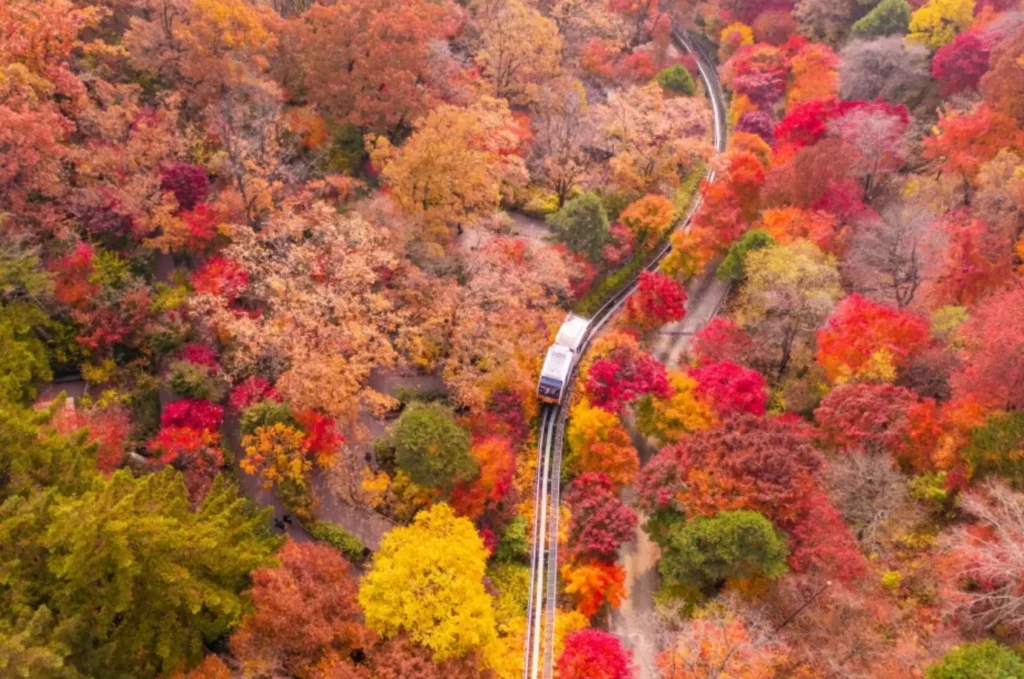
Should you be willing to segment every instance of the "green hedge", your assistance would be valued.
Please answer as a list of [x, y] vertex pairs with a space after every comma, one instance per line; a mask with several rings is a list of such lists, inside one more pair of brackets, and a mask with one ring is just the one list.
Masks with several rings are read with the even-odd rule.
[[606, 277], [574, 305], [574, 312], [585, 317], [590, 317], [605, 303], [610, 299], [621, 289], [643, 268], [648, 253], [644, 252], [635, 256], [622, 268], [612, 273]]
[[366, 548], [363, 542], [340, 526], [329, 522], [314, 520], [303, 525], [307, 531], [316, 539], [327, 543], [339, 550], [351, 563], [361, 563], [365, 560]]

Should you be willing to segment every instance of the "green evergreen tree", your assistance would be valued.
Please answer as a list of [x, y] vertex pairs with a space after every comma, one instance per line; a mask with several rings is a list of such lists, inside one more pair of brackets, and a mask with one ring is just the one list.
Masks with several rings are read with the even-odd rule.
[[137, 479], [123, 469], [107, 480], [93, 476], [89, 490], [64, 497], [52, 489], [12, 499], [0, 506], [0, 536], [6, 547], [0, 567], [1, 619], [11, 622], [35, 617], [45, 606], [58, 615], [48, 639], [31, 641], [50, 648], [85, 676], [109, 679], [145, 679], [196, 663], [202, 656], [204, 645], [224, 636], [240, 619], [250, 571], [268, 562], [278, 543], [267, 527], [269, 510], [257, 513], [222, 476], [199, 506], [192, 509], [180, 472], [170, 469]]
[[1024, 488], [1024, 460], [1020, 460], [1020, 452], [1024, 447], [1024, 412], [1008, 412], [994, 415], [988, 418], [985, 423], [972, 431], [970, 442], [963, 455], [977, 475], [996, 475], [1002, 477], [1018, 489]]
[[717, 270], [716, 274], [719, 279], [724, 280], [730, 279], [739, 281], [745, 279], [746, 275], [745, 267], [747, 255], [751, 252], [776, 245], [774, 238], [764, 230], [754, 229], [744, 233], [740, 240], [733, 244]]
[[521, 516], [515, 516], [505, 525], [501, 533], [500, 539], [494, 555], [495, 559], [499, 561], [513, 561], [527, 557], [529, 546], [527, 521]]
[[686, 68], [679, 64], [675, 64], [660, 71], [655, 77], [655, 81], [659, 83], [664, 90], [670, 93], [687, 96], [692, 96], [695, 92], [695, 84], [692, 76]]
[[572, 251], [584, 255], [593, 262], [601, 259], [603, 248], [610, 242], [609, 223], [605, 209], [600, 199], [596, 194], [587, 192], [569, 201], [557, 212], [548, 216], [548, 222], [555, 228], [558, 239]]
[[54, 631], [55, 620], [50, 610], [44, 606], [35, 611], [27, 612], [12, 624], [0, 620], [0, 676], [16, 679], [86, 679], [66, 661], [70, 651], [69, 647], [55, 638]]
[[66, 494], [79, 492], [89, 485], [94, 474], [95, 446], [86, 442], [84, 433], [69, 437], [57, 434], [46, 426], [55, 410], [63, 406], [63, 400], [56, 400], [48, 410], [38, 411], [26, 405], [0, 399], [0, 504], [12, 496], [26, 496], [39, 489], [50, 489]]
[[37, 383], [51, 378], [49, 360], [45, 347], [35, 330], [48, 324], [48, 318], [39, 304], [48, 298], [53, 286], [50, 275], [43, 270], [38, 256], [14, 242], [0, 247], [0, 399], [19, 401], [29, 400], [35, 396]]
[[667, 579], [709, 595], [714, 594], [728, 579], [777, 578], [786, 574], [788, 549], [785, 537], [780, 534], [764, 516], [754, 511], [730, 511], [720, 513], [712, 517], [701, 517], [676, 526], [668, 537], [666, 550], [659, 565], [660, 573]]
[[926, 679], [1021, 679], [1024, 675], [1024, 660], [1010, 649], [991, 640], [987, 640], [981, 643], [960, 645], [944, 656], [942, 660], [930, 666], [926, 672]]
[[450, 410], [437, 403], [416, 403], [407, 408], [398, 423], [393, 442], [397, 465], [418, 485], [449, 490], [460, 483], [473, 478], [478, 473], [478, 466], [471, 454], [471, 444], [469, 434], [456, 424]]
[[852, 31], [854, 36], [863, 39], [871, 39], [896, 34], [906, 34], [909, 26], [911, 15], [911, 9], [906, 0], [881, 0], [869, 13], [853, 24]]

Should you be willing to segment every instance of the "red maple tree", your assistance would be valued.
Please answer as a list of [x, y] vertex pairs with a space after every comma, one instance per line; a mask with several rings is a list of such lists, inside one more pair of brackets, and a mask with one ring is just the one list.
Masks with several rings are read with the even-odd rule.
[[615, 348], [608, 356], [596, 360], [588, 370], [585, 391], [592, 404], [612, 412], [619, 412], [628, 404], [640, 397], [649, 394], [665, 399], [671, 395], [671, 388], [668, 382], [666, 368], [651, 355], [626, 347]]
[[564, 649], [557, 662], [557, 668], [559, 679], [629, 679], [632, 675], [632, 653], [624, 648], [616, 636], [596, 629], [584, 629], [575, 631], [566, 636]]
[[730, 362], [723, 361], [707, 364], [691, 370], [690, 375], [698, 381], [697, 394], [710, 400], [720, 415], [741, 414], [764, 415], [769, 395], [766, 381], [762, 375], [756, 371]]

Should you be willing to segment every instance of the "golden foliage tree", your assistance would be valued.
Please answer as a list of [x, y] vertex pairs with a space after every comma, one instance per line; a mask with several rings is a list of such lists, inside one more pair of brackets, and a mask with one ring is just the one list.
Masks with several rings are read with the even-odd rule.
[[290, 482], [302, 487], [306, 483], [306, 476], [313, 467], [313, 454], [304, 444], [305, 434], [296, 428], [279, 422], [271, 425], [259, 427], [251, 434], [244, 436], [242, 443], [246, 455], [240, 463], [242, 470], [249, 474], [259, 474], [263, 480], [264, 488], [270, 488], [283, 482]]
[[471, 521], [457, 517], [449, 506], [442, 503], [418, 514], [411, 526], [396, 528], [386, 535], [369, 571], [363, 578], [359, 593], [359, 601], [365, 615], [367, 626], [385, 637], [392, 637], [404, 631], [414, 641], [430, 649], [436, 661], [463, 656], [492, 642], [496, 636], [492, 597], [485, 591], [482, 580], [486, 570], [487, 552]]
[[573, 455], [577, 456], [577, 465], [580, 472], [604, 472], [617, 487], [631, 483], [639, 468], [639, 460], [628, 434], [617, 415], [601, 408], [592, 406], [584, 401], [573, 408], [567, 435], [570, 449]]
[[952, 41], [958, 33], [969, 26], [974, 16], [975, 0], [931, 0], [912, 14], [908, 34], [909, 39], [923, 44], [935, 50]]
[[673, 371], [668, 374], [673, 393], [669, 399], [661, 399], [647, 395], [636, 404], [635, 412], [638, 429], [646, 435], [654, 437], [661, 445], [677, 442], [690, 433], [711, 428], [717, 422], [712, 405], [696, 394], [697, 381], [685, 372]]
[[525, 184], [527, 175], [523, 158], [517, 153], [520, 143], [516, 124], [505, 101], [485, 96], [468, 108], [446, 105], [439, 107], [414, 124], [415, 132], [401, 148], [394, 147], [387, 138], [380, 136], [367, 138], [373, 163], [382, 169], [382, 178], [389, 185], [398, 204], [408, 213], [423, 220], [432, 235], [443, 235], [448, 224], [463, 224], [494, 211], [513, 187]]
[[491, 82], [495, 96], [519, 103], [533, 101], [536, 97], [536, 84], [552, 77], [558, 72], [562, 40], [555, 22], [519, 0], [511, 0], [505, 3], [486, 20], [481, 38], [481, 45], [475, 59]]

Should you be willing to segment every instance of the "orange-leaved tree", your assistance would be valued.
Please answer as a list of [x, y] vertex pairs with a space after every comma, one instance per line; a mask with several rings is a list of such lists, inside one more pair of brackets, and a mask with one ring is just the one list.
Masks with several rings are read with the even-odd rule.
[[[316, 543], [297, 543], [289, 541], [277, 554], [280, 566], [259, 568], [252, 575], [253, 586], [249, 592], [254, 610], [243, 619], [239, 628], [230, 639], [231, 650], [248, 674], [261, 675], [281, 671], [297, 676], [305, 676], [326, 656], [333, 654], [348, 657], [352, 652], [368, 649], [374, 637], [362, 624], [357, 598], [357, 586], [348, 562], [332, 546]], [[287, 619], [288, 625], [279, 624]]]
[[467, 108], [448, 105], [439, 106], [414, 124], [414, 132], [403, 146], [396, 148], [383, 136], [368, 138], [373, 164], [381, 169], [381, 176], [390, 187], [395, 199], [406, 212], [424, 221], [435, 238], [444, 237], [448, 224], [461, 224], [493, 212], [513, 188], [526, 183], [527, 175], [523, 159], [518, 153], [520, 144], [519, 127], [504, 100], [483, 96]]
[[431, 68], [431, 41], [443, 40], [453, 34], [459, 23], [451, 5], [420, 0], [383, 0], [371, 3], [343, 0], [335, 3], [314, 5], [300, 16], [286, 23], [282, 37], [283, 66], [281, 75], [284, 86], [293, 95], [304, 94], [308, 101], [336, 120], [379, 132], [411, 126], [412, 122], [429, 111], [436, 102], [435, 90]]
[[577, 611], [588, 618], [592, 618], [605, 603], [616, 609], [625, 597], [624, 579], [625, 574], [621, 567], [614, 564], [592, 563], [574, 567], [570, 565], [562, 566], [561, 571], [566, 593], [575, 595], [577, 599]]
[[901, 311], [869, 300], [855, 293], [842, 301], [824, 328], [817, 335], [817, 360], [833, 383], [841, 383], [853, 380], [892, 382], [900, 368], [906, 366], [911, 358], [929, 343], [929, 328], [927, 320], [908, 311]]

